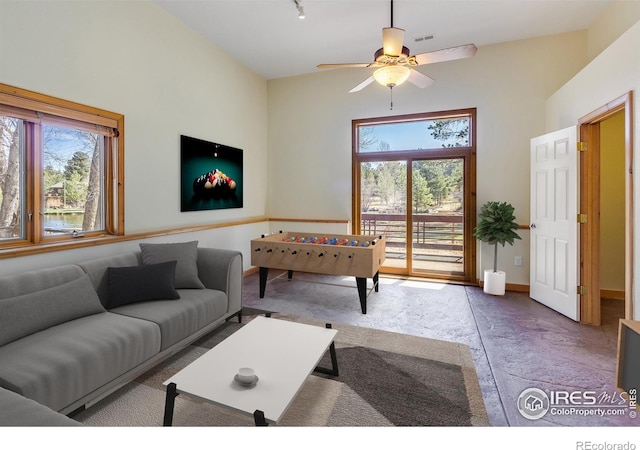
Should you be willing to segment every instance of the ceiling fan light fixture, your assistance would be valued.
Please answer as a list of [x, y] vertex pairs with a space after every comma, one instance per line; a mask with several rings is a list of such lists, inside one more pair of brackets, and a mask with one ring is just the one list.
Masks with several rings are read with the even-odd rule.
[[385, 66], [374, 71], [373, 76], [376, 81], [383, 86], [392, 87], [399, 86], [407, 80], [411, 71], [407, 66], [389, 65], [390, 66]]

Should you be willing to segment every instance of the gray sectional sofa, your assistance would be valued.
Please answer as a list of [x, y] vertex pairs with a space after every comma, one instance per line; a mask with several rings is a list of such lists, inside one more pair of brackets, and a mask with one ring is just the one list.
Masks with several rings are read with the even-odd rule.
[[242, 300], [242, 256], [240, 252], [200, 247], [194, 242], [173, 244], [140, 244], [141, 251], [112, 256], [0, 278], [0, 425], [19, 426], [48, 425], [72, 425], [76, 423], [65, 415], [95, 403], [234, 316], [241, 320]]

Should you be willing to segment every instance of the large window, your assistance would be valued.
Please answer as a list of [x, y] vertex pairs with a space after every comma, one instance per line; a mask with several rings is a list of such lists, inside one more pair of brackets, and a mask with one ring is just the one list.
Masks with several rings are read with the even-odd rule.
[[475, 275], [475, 246], [472, 234], [475, 218], [475, 109], [358, 120], [353, 120], [354, 216], [354, 232], [358, 234], [385, 235], [387, 243], [386, 260], [382, 268], [383, 272], [471, 281]]
[[98, 238], [123, 234], [123, 135], [124, 119], [122, 115], [0, 84], [0, 250], [54, 244], [58, 247], [80, 237]]

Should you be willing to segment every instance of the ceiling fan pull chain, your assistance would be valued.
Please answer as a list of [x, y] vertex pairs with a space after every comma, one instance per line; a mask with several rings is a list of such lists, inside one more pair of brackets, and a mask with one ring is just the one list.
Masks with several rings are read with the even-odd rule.
[[393, 110], [393, 86], [390, 86], [390, 110]]

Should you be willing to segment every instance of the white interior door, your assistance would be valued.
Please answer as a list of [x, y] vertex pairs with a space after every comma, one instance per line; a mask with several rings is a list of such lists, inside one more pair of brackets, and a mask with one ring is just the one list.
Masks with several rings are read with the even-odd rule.
[[530, 296], [535, 300], [574, 320], [579, 321], [579, 297], [577, 293], [578, 277], [578, 227], [577, 218], [578, 208], [577, 127], [571, 127], [531, 139], [531, 189], [530, 214], [531, 220], [530, 247]]

